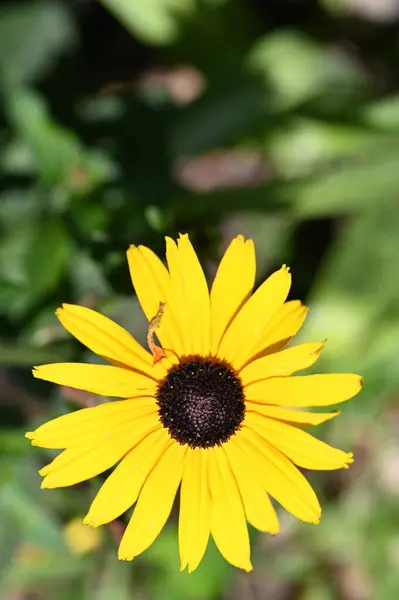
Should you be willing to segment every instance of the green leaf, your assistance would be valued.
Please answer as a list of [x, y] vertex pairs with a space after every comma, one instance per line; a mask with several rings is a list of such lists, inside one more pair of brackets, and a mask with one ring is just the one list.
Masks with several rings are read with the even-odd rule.
[[69, 265], [69, 275], [74, 287], [76, 296], [81, 297], [87, 294], [95, 294], [96, 296], [103, 297], [109, 295], [111, 291], [111, 287], [108, 282], [102, 270], [102, 265], [92, 259], [87, 252], [81, 250], [73, 253]]
[[36, 229], [28, 245], [25, 262], [25, 269], [27, 285], [31, 298], [36, 300], [54, 289], [63, 275], [72, 249], [72, 243], [67, 233], [62, 225], [55, 219], [44, 220]]
[[351, 60], [349, 56], [336, 49], [329, 49], [320, 45], [302, 33], [292, 30], [280, 30], [272, 34], [268, 34], [256, 42], [247, 59], [248, 65], [253, 72], [262, 76], [270, 90], [270, 95], [266, 96], [268, 104], [272, 104], [275, 109], [281, 111], [287, 110], [315, 98], [321, 94], [328, 92], [335, 96], [340, 95], [343, 89], [346, 93], [364, 86], [365, 78], [359, 67]]
[[97, 198], [93, 201], [88, 197], [83, 203], [78, 197], [71, 205], [67, 215], [74, 228], [76, 229], [80, 238], [86, 238], [101, 241], [107, 239], [111, 216], [110, 212], [104, 204], [99, 202]]
[[3, 171], [8, 174], [19, 175], [28, 175], [32, 176], [35, 172], [36, 168], [36, 164], [34, 156], [26, 141], [18, 138], [13, 138], [8, 145], [5, 146], [1, 158], [1, 166]]
[[284, 204], [288, 205], [292, 198], [292, 189], [290, 184], [276, 182], [278, 183], [268, 183], [247, 188], [238, 188], [211, 192], [204, 194], [193, 194], [181, 192], [172, 202], [172, 208], [177, 214], [182, 213], [194, 220], [199, 219], [205, 221], [212, 220], [221, 215], [228, 215], [235, 212], [256, 210], [281, 211]]
[[54, 185], [66, 179], [72, 167], [78, 165], [81, 152], [79, 141], [73, 133], [63, 128], [58, 124], [52, 121], [49, 115], [45, 101], [36, 93], [20, 89], [9, 96], [7, 107], [10, 120], [19, 135], [27, 144], [35, 158], [36, 166], [42, 178], [46, 183]]
[[232, 143], [237, 136], [246, 134], [265, 113], [264, 92], [259, 84], [249, 79], [240, 80], [235, 78], [228, 86], [221, 90], [213, 90], [206, 93], [194, 103], [181, 111], [172, 125], [169, 140], [169, 152], [175, 158], [194, 155], [207, 151], [219, 146]]
[[10, 227], [9, 231], [0, 242], [0, 310], [11, 317], [18, 317], [26, 311], [31, 303], [31, 298], [27, 290], [27, 275], [25, 265], [27, 249], [33, 238], [35, 230], [32, 226], [35, 223], [33, 214], [31, 223], [24, 223], [24, 218], [21, 219], [21, 224], [16, 227]]
[[[5, 581], [10, 587], [20, 587], [30, 589], [33, 587], [41, 589], [43, 585], [53, 583], [56, 589], [60, 586], [60, 581], [67, 581], [83, 575], [89, 570], [90, 564], [86, 557], [82, 557], [70, 556], [65, 553], [53, 551], [54, 552], [38, 553], [37, 559], [27, 564], [15, 562], [6, 572]], [[46, 598], [55, 598], [54, 594]], [[58, 591], [55, 597], [59, 598]], [[78, 597], [74, 594], [73, 598]]]
[[44, 1], [40, 2], [20, 3], [10, 3], [0, 10], [0, 38], [1, 42], [0, 63], [0, 82], [4, 87], [25, 84], [44, 76], [53, 66], [61, 54], [74, 45], [75, 41], [75, 28], [66, 4], [56, 1]]
[[130, 584], [131, 582], [132, 569], [130, 564], [122, 561], [118, 561], [114, 548], [106, 558], [106, 562], [96, 583], [95, 593], [90, 595], [90, 598], [94, 600], [109, 600], [112, 598], [119, 600], [131, 600], [132, 596]]
[[194, 10], [196, 4], [195, 0], [147, 0], [144, 2], [127, 2], [124, 0], [101, 0], [102, 4], [120, 20], [124, 26], [140, 39], [149, 44], [154, 45], [166, 45], [174, 43], [179, 35], [182, 20]]
[[386, 209], [392, 205], [392, 200], [399, 192], [399, 154], [391, 149], [375, 157], [363, 158], [360, 163], [356, 160], [352, 163], [340, 164], [307, 177], [302, 176], [286, 181], [282, 179], [242, 189], [238, 188], [212, 192], [200, 195], [182, 194], [173, 201], [174, 210], [183, 212], [191, 218], [201, 218], [205, 220], [217, 215], [229, 214], [234, 211], [246, 211], [250, 210], [275, 211], [287, 210], [292, 218], [298, 219], [321, 218], [367, 213], [373, 214], [376, 204]]
[[8, 519], [12, 521], [14, 525], [25, 540], [47, 549], [60, 552], [65, 548], [60, 526], [45, 510], [43, 506], [39, 504], [35, 501], [34, 497], [29, 494], [25, 494], [19, 485], [15, 485], [11, 483], [4, 484], [1, 493], [1, 502]]
[[71, 353], [66, 348], [52, 347], [48, 345], [44, 348], [22, 346], [14, 343], [10, 343], [0, 342], [0, 365], [3, 365], [15, 367], [31, 367], [37, 364], [59, 362], [67, 361], [71, 357]]
[[378, 161], [381, 155], [387, 156], [390, 152], [395, 154], [397, 145], [396, 135], [391, 132], [378, 131], [351, 123], [347, 124], [331, 123], [308, 118], [296, 118], [285, 122], [267, 141], [267, 151], [271, 153], [274, 163], [282, 175], [290, 177], [315, 173], [315, 169], [328, 169], [335, 170], [334, 165], [347, 163], [347, 167], [341, 167], [344, 171], [350, 167], [350, 161], [360, 160], [364, 163], [367, 158], [371, 161]]
[[372, 211], [368, 212], [349, 222], [332, 249], [324, 268], [323, 276], [319, 278], [314, 294], [319, 297], [329, 294], [345, 298], [362, 301], [369, 304], [370, 308], [380, 316], [385, 309], [395, 310], [394, 315], [399, 315], [399, 279], [393, 276], [396, 271], [399, 248], [397, 213], [395, 203], [387, 206], [375, 205]]
[[317, 578], [310, 578], [306, 583], [305, 591], [301, 595], [301, 600], [336, 600], [336, 595], [327, 582], [321, 579]]
[[361, 114], [364, 121], [367, 125], [381, 131], [386, 131], [390, 133], [399, 131], [399, 96], [393, 96], [391, 97], [383, 98], [373, 102], [364, 108]]
[[378, 414], [384, 402], [398, 387], [399, 358], [395, 348], [399, 335], [399, 280], [395, 276], [399, 251], [399, 240], [395, 205], [389, 208], [376, 206], [373, 211], [361, 215], [349, 222], [331, 249], [309, 298], [311, 310], [298, 341], [327, 338], [327, 343], [316, 366], [318, 372], [328, 371], [359, 372], [364, 378], [365, 383], [360, 403], [355, 398], [345, 411], [354, 410], [366, 421]]
[[388, 207], [399, 192], [399, 153], [391, 151], [367, 160], [362, 160], [361, 164], [349, 164], [332, 169], [325, 174], [319, 175], [293, 187], [292, 196], [295, 212], [300, 218], [316, 218], [347, 214], [354, 214], [360, 212], [372, 212], [377, 204]]
[[8, 117], [17, 134], [35, 160], [35, 167], [39, 174], [41, 180], [48, 186], [60, 186], [58, 195], [54, 195], [52, 200], [53, 204], [67, 204], [71, 193], [79, 196], [88, 192], [104, 181], [112, 179], [115, 175], [116, 169], [106, 153], [100, 150], [85, 148], [76, 133], [64, 127], [54, 120], [49, 113], [45, 100], [38, 94], [30, 90], [18, 88], [11, 93], [7, 98], [6, 106]]
[[9, 234], [2, 239], [0, 245], [0, 277], [4, 283], [7, 283], [16, 287], [25, 285], [26, 280], [24, 264], [27, 251], [26, 247], [31, 241], [34, 236], [34, 229], [30, 229], [25, 225], [24, 227], [12, 229]]

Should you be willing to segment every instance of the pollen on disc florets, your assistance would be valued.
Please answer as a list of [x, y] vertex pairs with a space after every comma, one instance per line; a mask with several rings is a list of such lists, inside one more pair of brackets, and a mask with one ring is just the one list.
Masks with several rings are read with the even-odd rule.
[[226, 442], [240, 427], [245, 415], [245, 407], [243, 387], [239, 378], [230, 365], [226, 362], [212, 357], [190, 356], [181, 359], [179, 364], [172, 367], [165, 378], [159, 383], [156, 397], [159, 408], [159, 417], [162, 424], [168, 431], [171, 437], [181, 444], [186, 444], [193, 448], [209, 448]]

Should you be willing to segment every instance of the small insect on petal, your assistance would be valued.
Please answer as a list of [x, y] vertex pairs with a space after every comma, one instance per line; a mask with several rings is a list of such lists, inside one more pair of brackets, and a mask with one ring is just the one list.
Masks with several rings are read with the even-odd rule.
[[167, 356], [163, 348], [155, 344], [154, 340], [154, 336], [157, 328], [159, 327], [161, 319], [164, 313], [165, 303], [160, 302], [158, 310], [156, 314], [149, 323], [148, 331], [147, 336], [147, 342], [150, 349], [153, 355], [153, 363], [156, 364], [160, 360]]

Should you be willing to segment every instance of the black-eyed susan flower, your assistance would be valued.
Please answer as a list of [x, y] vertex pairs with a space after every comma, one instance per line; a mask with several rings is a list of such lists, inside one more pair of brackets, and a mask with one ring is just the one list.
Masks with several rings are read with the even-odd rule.
[[[247, 571], [252, 570], [247, 522], [262, 531], [276, 534], [280, 527], [270, 496], [300, 520], [317, 524], [322, 510], [313, 489], [297, 467], [326, 470], [343, 468], [353, 461], [352, 454], [331, 447], [303, 431], [307, 427], [318, 425], [338, 414], [306, 412], [301, 408], [334, 405], [353, 397], [361, 389], [361, 378], [355, 374], [293, 375], [315, 363], [323, 343], [307, 343], [284, 348], [303, 324], [307, 310], [299, 301], [286, 301], [292, 278], [286, 266], [271, 275], [254, 293], [255, 255], [253, 242], [238, 235], [223, 256], [209, 294], [206, 278], [187, 235], [181, 235], [177, 242], [166, 238], [167, 268], [148, 247], [131, 247], [128, 251], [128, 262], [137, 297], [150, 324], [148, 339], [151, 353], [144, 349], [128, 332], [109, 319], [88, 308], [66, 304], [56, 313], [63, 326], [86, 346], [112, 364], [108, 365], [63, 363], [35, 367], [34, 377], [120, 400], [85, 409], [52, 420], [27, 435], [34, 445], [64, 451], [40, 471], [45, 489], [68, 486], [87, 480], [115, 466], [93, 501], [84, 522], [95, 527], [108, 523], [136, 505], [119, 547], [119, 559], [131, 560], [150, 546], [163, 528], [180, 485], [179, 544], [181, 567], [193, 572], [203, 557], [211, 534], [225, 560]], [[154, 342], [155, 331], [161, 346]]]

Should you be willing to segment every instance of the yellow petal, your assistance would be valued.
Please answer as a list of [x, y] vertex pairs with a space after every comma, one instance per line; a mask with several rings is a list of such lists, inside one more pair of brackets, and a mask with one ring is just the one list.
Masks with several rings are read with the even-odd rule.
[[204, 555], [207, 545], [210, 533], [211, 501], [208, 486], [208, 465], [209, 453], [200, 449], [194, 449], [188, 448], [186, 452], [180, 498], [179, 529], [179, 549], [181, 560], [181, 571], [187, 566], [190, 573], [196, 569]]
[[243, 504], [238, 488], [231, 470], [223, 447], [215, 447], [207, 450], [210, 454], [210, 475], [209, 482], [212, 501], [211, 531], [217, 547], [224, 558], [233, 565], [246, 571], [251, 571], [252, 567], [250, 559], [250, 545]]
[[151, 395], [155, 392], [156, 382], [146, 375], [126, 369], [118, 367], [92, 364], [76, 363], [56, 363], [34, 367], [33, 374], [35, 378], [41, 379], [61, 385], [83, 390], [104, 396], [126, 398], [137, 396]]
[[245, 391], [248, 399], [254, 401], [277, 405], [300, 406], [326, 406], [341, 403], [353, 397], [362, 389], [362, 378], [353, 374], [318, 374], [314, 375], [287, 377], [277, 377], [254, 383], [247, 386]]
[[182, 477], [184, 456], [187, 448], [175, 442], [164, 452], [146, 479], [131, 519], [125, 531], [119, 547], [118, 556], [120, 560], [131, 560], [149, 547], [156, 539], [163, 527], [170, 513], [176, 493]]
[[211, 352], [216, 355], [220, 341], [228, 325], [246, 300], [250, 297], [255, 281], [256, 267], [255, 248], [252, 240], [244, 240], [244, 236], [238, 235], [231, 243], [227, 249], [219, 265], [211, 290], [211, 329], [212, 341]]
[[149, 249], [143, 246], [131, 246], [127, 253], [130, 275], [139, 301], [146, 316], [149, 321], [158, 313], [160, 302], [165, 303], [164, 313], [156, 331], [156, 335], [165, 349], [173, 349], [179, 354], [183, 353], [178, 317], [175, 313], [175, 308], [172, 304], [171, 298], [170, 276], [166, 268], [158, 257]]
[[166, 239], [167, 248], [166, 253], [171, 280], [171, 287], [174, 307], [179, 318], [180, 331], [183, 337], [183, 346], [185, 354], [198, 354], [207, 355], [210, 350], [210, 303], [207, 283], [201, 266], [187, 235], [182, 235], [176, 244], [170, 237]]
[[190, 339], [192, 352], [207, 355], [210, 351], [210, 302], [208, 286], [203, 270], [187, 234], [180, 236], [177, 243], [180, 259], [181, 268], [185, 289], [185, 296], [189, 313], [190, 329], [188, 338]]
[[127, 400], [110, 402], [93, 408], [82, 409], [62, 416], [43, 424], [33, 432], [28, 432], [25, 436], [31, 439], [33, 445], [52, 449], [101, 444], [108, 440], [116, 438], [126, 430], [130, 430], [134, 438], [149, 430], [159, 426], [158, 412], [157, 407], [153, 398], [135, 398]]
[[118, 439], [111, 439], [106, 441], [99, 445], [91, 446], [79, 446], [66, 449], [49, 464], [40, 470], [40, 474], [45, 477], [42, 483], [42, 488], [52, 488], [69, 486], [89, 479], [105, 471], [113, 466], [139, 441], [128, 428], [123, 434], [118, 435]]
[[77, 339], [95, 353], [110, 361], [125, 365], [137, 370], [142, 371], [152, 378], [163, 377], [162, 361], [153, 366], [153, 356], [147, 351], [124, 329], [110, 319], [91, 309], [75, 305], [64, 304], [56, 312], [57, 317], [65, 328]]
[[305, 478], [295, 466], [285, 456], [250, 429], [243, 427], [241, 431], [232, 438], [229, 443], [237, 446], [236, 452], [240, 454], [248, 471], [254, 469], [257, 474], [258, 480], [265, 490], [287, 510], [301, 520], [315, 524], [319, 522], [321, 509], [314, 491]]
[[150, 434], [139, 442], [126, 456], [109, 476], [100, 489], [91, 506], [89, 511], [84, 520], [85, 524], [96, 527], [112, 521], [117, 518], [126, 511], [135, 503], [146, 478], [171, 441], [165, 429], [161, 428]]
[[330, 413], [316, 413], [296, 410], [247, 401], [246, 404], [246, 415], [250, 412], [255, 412], [271, 418], [281, 420], [302, 427], [310, 427], [319, 425], [338, 416], [341, 412], [337, 411]]
[[269, 277], [247, 301], [227, 329], [220, 343], [218, 355], [230, 361], [236, 369], [240, 369], [253, 354], [253, 350], [262, 336], [271, 319], [282, 305], [288, 294], [291, 283], [291, 276], [287, 268], [283, 267]]
[[247, 364], [240, 372], [240, 379], [244, 385], [271, 377], [280, 376], [286, 376], [300, 370], [306, 369], [315, 363], [324, 344], [322, 343], [306, 343], [267, 355]]
[[179, 253], [177, 245], [173, 239], [166, 237], [166, 256], [170, 277], [170, 291], [168, 303], [173, 309], [181, 341], [181, 348], [180, 355], [187, 355], [191, 353], [191, 345], [189, 337], [190, 326], [189, 319], [189, 311], [185, 299], [185, 295], [183, 279], [183, 275], [179, 258]]
[[253, 353], [251, 359], [256, 356], [263, 353], [269, 354], [272, 352], [276, 352], [288, 344], [290, 340], [294, 337], [302, 326], [306, 318], [309, 309], [298, 301], [290, 301], [283, 304], [271, 320], [256, 344], [253, 349]]
[[322, 470], [333, 470], [346, 467], [353, 461], [353, 455], [332, 447], [300, 429], [287, 424], [272, 420], [254, 413], [247, 413], [245, 421], [246, 425], [255, 431], [272, 445], [283, 453], [297, 465], [304, 468]]
[[239, 454], [235, 452], [237, 446], [226, 444], [224, 447], [229, 460], [230, 466], [236, 480], [242, 500], [247, 520], [252, 526], [261, 531], [276, 534], [279, 532], [279, 524], [276, 512], [263, 486], [259, 483], [257, 474], [252, 469], [250, 470], [244, 465]]

